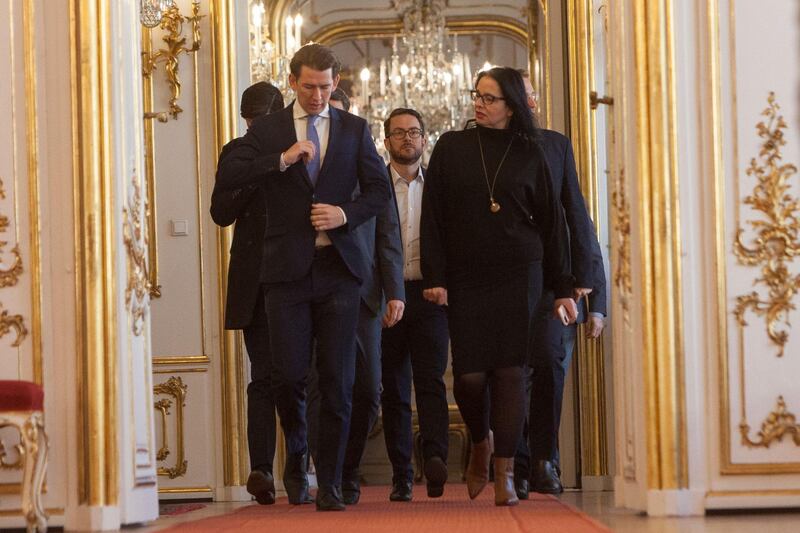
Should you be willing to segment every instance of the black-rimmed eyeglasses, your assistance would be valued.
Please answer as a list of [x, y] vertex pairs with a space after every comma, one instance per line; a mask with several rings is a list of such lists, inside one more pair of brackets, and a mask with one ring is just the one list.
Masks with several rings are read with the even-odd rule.
[[392, 130], [389, 135], [392, 139], [399, 140], [403, 140], [407, 134], [410, 139], [416, 139], [420, 138], [424, 133], [422, 129], [416, 128], [412, 128], [407, 130], [397, 128], [399, 129]]
[[470, 96], [473, 101], [481, 100], [484, 105], [489, 106], [495, 102], [499, 100], [505, 100], [505, 98], [489, 94], [482, 94], [475, 90], [470, 90]]

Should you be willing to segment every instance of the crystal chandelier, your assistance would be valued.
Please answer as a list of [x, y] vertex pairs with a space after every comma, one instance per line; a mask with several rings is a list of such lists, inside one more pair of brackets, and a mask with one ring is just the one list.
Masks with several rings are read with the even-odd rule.
[[266, 11], [263, 0], [255, 0], [250, 3], [250, 70], [252, 82], [265, 81], [270, 83], [280, 89], [286, 101], [293, 95], [288, 83], [289, 65], [293, 54], [299, 49], [302, 38], [303, 17], [299, 14], [293, 16], [289, 15], [285, 20], [285, 33], [284, 40], [281, 47], [270, 37], [265, 16]]
[[140, 21], [142, 25], [148, 28], [153, 28], [159, 25], [165, 12], [174, 6], [174, 0], [141, 0], [140, 7]]
[[368, 118], [373, 128], [373, 136], [377, 139], [383, 139], [382, 122], [392, 109], [399, 107], [414, 108], [424, 117], [430, 148], [444, 131], [463, 127], [464, 122], [471, 116], [471, 103], [468, 92], [472, 87], [472, 75], [468, 56], [459, 52], [454, 37], [452, 51], [447, 48], [448, 36], [445, 29], [444, 0], [395, 0], [395, 5], [402, 15], [403, 30], [401, 35], [394, 38], [391, 57], [380, 61], [377, 77], [366, 66], [361, 72], [360, 114]]

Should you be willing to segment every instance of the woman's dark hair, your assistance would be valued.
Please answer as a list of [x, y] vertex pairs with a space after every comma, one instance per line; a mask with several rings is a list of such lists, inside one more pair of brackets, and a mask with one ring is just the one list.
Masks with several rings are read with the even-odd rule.
[[518, 135], [528, 144], [538, 141], [540, 137], [538, 122], [528, 106], [525, 88], [521, 74], [515, 69], [507, 67], [495, 67], [491, 69], [479, 72], [476, 81], [476, 85], [483, 77], [488, 76], [497, 82], [501, 89], [505, 104], [511, 109], [512, 113], [508, 128], [513, 132]]

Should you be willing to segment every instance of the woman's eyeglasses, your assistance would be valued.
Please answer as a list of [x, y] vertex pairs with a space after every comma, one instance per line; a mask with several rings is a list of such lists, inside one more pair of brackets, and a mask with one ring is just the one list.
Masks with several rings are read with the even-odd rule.
[[489, 106], [495, 102], [499, 100], [505, 100], [504, 97], [495, 96], [490, 94], [482, 94], [475, 90], [470, 90], [470, 96], [473, 101], [481, 100], [484, 105]]

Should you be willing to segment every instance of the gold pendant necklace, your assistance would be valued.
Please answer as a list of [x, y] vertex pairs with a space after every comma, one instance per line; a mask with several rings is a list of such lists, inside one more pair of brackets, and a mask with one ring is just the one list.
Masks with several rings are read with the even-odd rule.
[[490, 202], [489, 207], [491, 213], [496, 213], [500, 211], [501, 207], [494, 197], [494, 191], [500, 169], [508, 154], [513, 142], [513, 134], [512, 136], [493, 177], [491, 184], [489, 182], [488, 174], [486, 166], [484, 153], [481, 140], [479, 127], [476, 132], [477, 134], [483, 170], [488, 189]]

